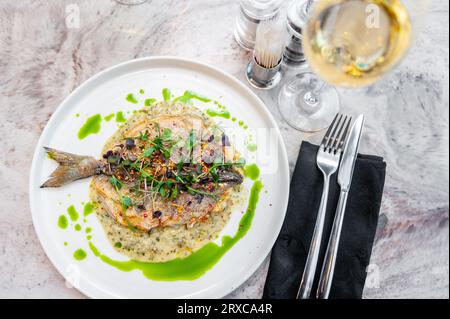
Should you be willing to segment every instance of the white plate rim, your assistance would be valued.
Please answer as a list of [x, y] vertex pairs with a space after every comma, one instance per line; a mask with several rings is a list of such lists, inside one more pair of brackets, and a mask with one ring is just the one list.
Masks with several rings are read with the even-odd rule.
[[[63, 111], [68, 101], [76, 94], [104, 75], [117, 69], [136, 63], [159, 60], [181, 62], [200, 66], [209, 69], [230, 81], [251, 96], [258, 104], [258, 108], [271, 123], [272, 127], [276, 132], [281, 152], [282, 162], [280, 169], [284, 170], [283, 174], [288, 177], [286, 181], [287, 192], [285, 194], [283, 201], [282, 213], [279, 224], [276, 227], [271, 239], [264, 252], [256, 260], [252, 267], [248, 267], [247, 270], [239, 280], [222, 288], [222, 293], [210, 298], [222, 298], [226, 296], [242, 285], [260, 266], [270, 253], [281, 230], [285, 217], [288, 204], [290, 185], [289, 163], [285, 144], [278, 126], [273, 116], [259, 97], [249, 88], [236, 78], [228, 73], [220, 69], [209, 64], [191, 59], [174, 56], [151, 56], [129, 60], [109, 67], [97, 73], [86, 80], [70, 93], [58, 106], [47, 122], [46, 125], [39, 138], [35, 148], [30, 172], [29, 183], [29, 197], [30, 211], [34, 228], [40, 243], [47, 257], [61, 275], [67, 280], [64, 274], [62, 262], [53, 254], [45, 244], [46, 242], [41, 233], [37, 219], [38, 214], [34, 213], [35, 199], [34, 179], [36, 175], [35, 171], [38, 164], [40, 151], [43, 146], [43, 139], [47, 135], [50, 128], [49, 124]], [[75, 288], [89, 298], [111, 298], [116, 296], [99, 289], [93, 284], [85, 281], [85, 284]], [[95, 292], [90, 291], [84, 287], [89, 287]]]

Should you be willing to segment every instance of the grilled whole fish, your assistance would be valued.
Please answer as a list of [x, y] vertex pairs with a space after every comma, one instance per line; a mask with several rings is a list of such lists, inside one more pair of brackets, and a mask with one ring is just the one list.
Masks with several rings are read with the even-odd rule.
[[[96, 175], [102, 175], [112, 176], [116, 172], [120, 173], [117, 167], [111, 167], [106, 160], [98, 160], [93, 157], [73, 154], [61, 151], [48, 147], [44, 147], [49, 157], [59, 163], [59, 165], [55, 171], [51, 174], [49, 179], [40, 186], [40, 188], [53, 188], [63, 186], [77, 180], [87, 178]], [[241, 184], [243, 180], [242, 174], [236, 171], [228, 171], [222, 170], [218, 176], [217, 181], [219, 183]], [[213, 181], [210, 176], [201, 180], [200, 183], [212, 182]]]
[[158, 227], [168, 227], [182, 224], [190, 226], [198, 222], [204, 221], [213, 210], [226, 198], [233, 187], [243, 182], [242, 167], [244, 163], [233, 150], [227, 136], [220, 131], [215, 131], [206, 128], [201, 118], [190, 115], [163, 115], [151, 119], [143, 118], [133, 123], [124, 133], [122, 138], [103, 154], [101, 159], [73, 154], [46, 147], [48, 156], [60, 164], [48, 180], [42, 184], [41, 188], [62, 186], [79, 179], [95, 176], [91, 183], [94, 199], [114, 220], [125, 226], [145, 231]]

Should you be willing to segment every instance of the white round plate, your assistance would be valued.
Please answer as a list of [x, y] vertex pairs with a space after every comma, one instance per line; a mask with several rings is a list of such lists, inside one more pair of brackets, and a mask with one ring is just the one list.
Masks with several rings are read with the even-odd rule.
[[[129, 61], [110, 68], [91, 78], [74, 91], [58, 108], [49, 121], [42, 134], [35, 150], [30, 177], [30, 200], [33, 223], [41, 243], [47, 255], [58, 270], [72, 285], [89, 297], [102, 298], [216, 298], [225, 296], [244, 282], [259, 266], [269, 253], [280, 231], [287, 206], [289, 190], [289, 171], [285, 147], [275, 121], [259, 98], [239, 81], [218, 69], [198, 62], [173, 57], [153, 57]], [[215, 266], [198, 279], [190, 281], [150, 281], [138, 270], [123, 272], [105, 263], [90, 252], [85, 232], [87, 225], [92, 228], [92, 241], [102, 253], [117, 260], [129, 260], [126, 256], [115, 251], [108, 242], [102, 228], [94, 214], [89, 215], [84, 223], [80, 216], [79, 222], [84, 230], [76, 231], [73, 222], [64, 230], [57, 226], [58, 216], [65, 214], [68, 207], [73, 204], [81, 215], [82, 203], [88, 201], [88, 189], [89, 179], [81, 180], [57, 189], [43, 189], [39, 188], [56, 166], [44, 153], [43, 147], [47, 146], [77, 154], [99, 157], [105, 141], [117, 128], [115, 121], [103, 122], [99, 133], [79, 141], [77, 133], [88, 117], [99, 113], [103, 116], [122, 110], [127, 116], [132, 110], [142, 108], [144, 97], [162, 99], [161, 90], [166, 87], [171, 89], [174, 95], [182, 95], [185, 90], [192, 90], [226, 106], [232, 116], [238, 117], [236, 122], [218, 118], [226, 130], [240, 131], [245, 135], [232, 137], [238, 150], [243, 153], [248, 163], [256, 163], [261, 169], [260, 179], [264, 185], [251, 226], [247, 234], [230, 249]], [[233, 212], [230, 221], [220, 235], [234, 235], [246, 205]], [[251, 132], [259, 149], [254, 153], [246, 152], [245, 139]], [[72, 255], [79, 248], [87, 252], [87, 258], [77, 262]], [[141, 99], [137, 105], [126, 102], [125, 97], [130, 92]], [[212, 103], [195, 102], [196, 106], [203, 109], [213, 107]], [[237, 124], [239, 119], [250, 127], [246, 130]], [[253, 182], [246, 178], [245, 188], [249, 190]], [[146, 90], [144, 96], [138, 93], [140, 89]]]

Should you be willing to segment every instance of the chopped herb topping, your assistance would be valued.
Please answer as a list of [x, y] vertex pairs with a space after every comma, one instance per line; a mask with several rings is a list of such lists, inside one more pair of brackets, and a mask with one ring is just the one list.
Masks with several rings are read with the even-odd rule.
[[[233, 177], [238, 181], [241, 175], [235, 169], [245, 167], [245, 162], [242, 158], [235, 162], [225, 162], [222, 151], [224, 147], [230, 144], [227, 136], [222, 133], [217, 134], [219, 143], [214, 150], [214, 134], [209, 134], [202, 139], [194, 130], [190, 132], [185, 141], [181, 140], [168, 128], [162, 129], [156, 124], [157, 135], [151, 137], [148, 131], [142, 132], [136, 137], [127, 137], [122, 144], [118, 145], [116, 149], [106, 152], [103, 156], [108, 164], [111, 175], [109, 181], [119, 195], [120, 201], [124, 210], [134, 207], [145, 207], [145, 199], [154, 201], [156, 196], [168, 200], [176, 200], [181, 193], [186, 192], [193, 195], [216, 197], [215, 192], [219, 183], [230, 181]], [[211, 157], [211, 162], [199, 161], [194, 151], [198, 147], [199, 151], [206, 147], [213, 147], [207, 152]], [[128, 187], [127, 197], [120, 191], [125, 183]], [[180, 156], [180, 150], [176, 148], [181, 147], [181, 159], [172, 159], [173, 152]]]
[[121, 201], [122, 205], [126, 208], [128, 209], [129, 207], [133, 206], [133, 204], [131, 198], [126, 196], [122, 196]]

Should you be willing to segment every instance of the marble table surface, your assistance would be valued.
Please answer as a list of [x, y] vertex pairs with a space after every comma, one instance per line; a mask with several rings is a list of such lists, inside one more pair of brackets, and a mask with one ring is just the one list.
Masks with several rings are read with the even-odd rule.
[[[84, 298], [77, 290], [67, 288], [63, 279], [49, 261], [41, 247], [33, 228], [28, 201], [28, 184], [30, 164], [35, 145], [50, 116], [65, 97], [86, 79], [109, 66], [134, 58], [158, 55], [171, 55], [191, 58], [217, 66], [244, 81], [243, 70], [250, 55], [238, 47], [233, 38], [234, 21], [238, 8], [238, 0], [153, 0], [138, 6], [123, 6], [111, 0], [1, 0], [0, 6], [0, 152], [0, 298]], [[434, 0], [423, 28], [409, 54], [399, 67], [375, 85], [357, 90], [339, 90], [344, 112], [354, 114], [365, 113], [368, 119], [360, 151], [384, 156], [388, 166], [385, 190], [372, 258], [371, 281], [366, 283], [364, 298], [449, 298], [449, 292], [449, 76], [449, 3], [443, 0]], [[266, 92], [257, 92], [279, 123], [288, 150], [289, 160], [292, 170], [302, 140], [317, 142], [322, 134], [308, 135], [293, 130], [281, 120], [276, 104], [277, 89]], [[251, 278], [231, 294], [229, 298], [257, 298], [261, 296], [268, 264], [268, 259]]]

